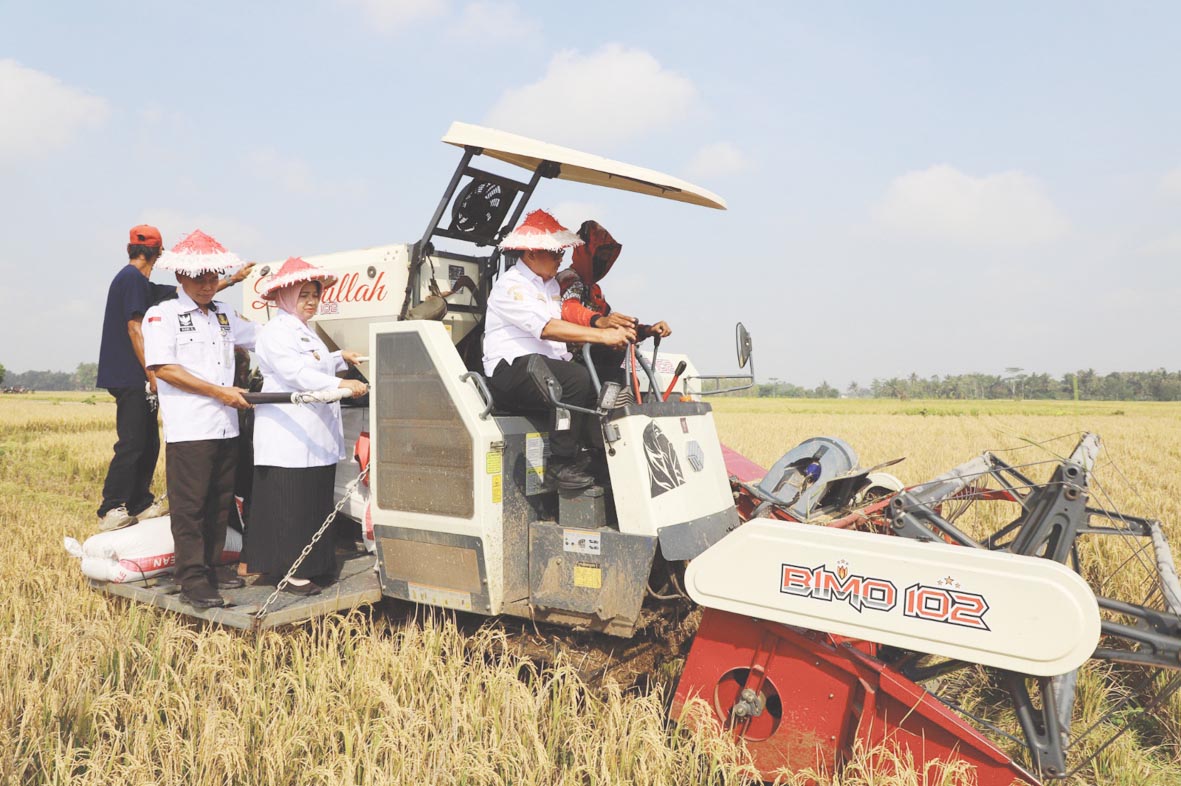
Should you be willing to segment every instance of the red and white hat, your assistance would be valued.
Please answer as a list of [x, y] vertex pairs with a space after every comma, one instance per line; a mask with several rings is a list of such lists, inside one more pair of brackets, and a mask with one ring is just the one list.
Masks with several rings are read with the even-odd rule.
[[185, 237], [170, 250], [163, 253], [156, 264], [157, 269], [171, 271], [190, 277], [195, 277], [211, 272], [222, 274], [241, 267], [246, 264], [236, 255], [228, 251], [216, 240], [198, 229]]
[[279, 269], [268, 278], [260, 294], [263, 299], [273, 300], [278, 291], [292, 285], [313, 281], [321, 281], [323, 287], [329, 287], [337, 281], [337, 276], [321, 268], [315, 266], [298, 257], [293, 257], [287, 259]]
[[578, 235], [560, 224], [552, 215], [543, 210], [537, 210], [528, 214], [523, 222], [505, 237], [499, 247], [503, 250], [525, 251], [530, 250], [557, 251], [582, 245], [583, 241]]

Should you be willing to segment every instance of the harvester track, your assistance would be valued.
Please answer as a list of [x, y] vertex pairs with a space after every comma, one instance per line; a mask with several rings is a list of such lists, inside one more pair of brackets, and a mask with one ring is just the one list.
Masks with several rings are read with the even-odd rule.
[[426, 609], [407, 602], [384, 598], [378, 611], [396, 625], [420, 624], [424, 613], [444, 616], [466, 635], [471, 636], [482, 630], [493, 629], [504, 633], [504, 653], [530, 661], [540, 669], [550, 668], [561, 659], [576, 670], [588, 687], [595, 688], [614, 683], [625, 689], [645, 693], [658, 689], [669, 692], [679, 673], [700, 621], [702, 611], [687, 600], [659, 601], [644, 609], [635, 634], [628, 640], [585, 629], [576, 629], [510, 617], [489, 617], [458, 611]]

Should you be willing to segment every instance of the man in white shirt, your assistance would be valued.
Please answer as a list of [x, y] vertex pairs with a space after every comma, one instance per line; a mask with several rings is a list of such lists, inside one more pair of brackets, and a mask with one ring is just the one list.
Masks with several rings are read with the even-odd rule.
[[[594, 405], [594, 393], [588, 369], [572, 362], [565, 342], [589, 343], [620, 347], [636, 340], [634, 328], [616, 327], [593, 328], [561, 320], [561, 293], [556, 278], [566, 248], [580, 245], [583, 241], [544, 211], [534, 211], [499, 245], [503, 251], [521, 252], [519, 263], [500, 275], [489, 296], [485, 326], [483, 364], [495, 401], [506, 409], [518, 411], [548, 410], [551, 406], [531, 382], [526, 367], [531, 355], [540, 355], [563, 388], [562, 402], [588, 408]], [[574, 491], [593, 485], [594, 477], [587, 471], [589, 464], [582, 452], [589, 428], [599, 426], [587, 416], [573, 411], [569, 430], [550, 432], [550, 460], [545, 477], [553, 479], [560, 490]]]
[[234, 384], [235, 346], [253, 349], [256, 326], [213, 298], [222, 273], [243, 263], [199, 229], [161, 257], [156, 267], [174, 271], [179, 285], [178, 297], [148, 309], [143, 321], [145, 363], [156, 375], [166, 445], [166, 475], [175, 552], [175, 578], [181, 589], [180, 599], [200, 610], [225, 605], [218, 590], [243, 586], [244, 581], [231, 572], [217, 570], [226, 534], [238, 453], [239, 420], [236, 410], [251, 407]]

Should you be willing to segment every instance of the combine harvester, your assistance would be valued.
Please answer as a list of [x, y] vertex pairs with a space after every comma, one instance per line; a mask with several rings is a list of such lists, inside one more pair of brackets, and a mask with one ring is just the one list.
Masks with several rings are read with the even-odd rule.
[[[924, 771], [936, 761], [968, 761], [983, 786], [1063, 777], [1087, 762], [1069, 756], [1084, 734], [1070, 735], [1077, 673], [1089, 660], [1117, 663], [1143, 711], [1154, 709], [1177, 689], [1158, 675], [1181, 668], [1181, 594], [1159, 523], [1093, 507], [1088, 496], [1099, 439], [1088, 435], [1044, 484], [990, 453], [909, 490], [879, 469], [861, 470], [852, 448], [837, 439], [815, 438], [790, 451], [767, 472], [720, 444], [702, 382], [754, 384], [751, 336], [737, 325], [738, 363], [747, 376], [701, 376], [685, 355], [638, 353], [628, 390], [604, 384], [596, 408], [608, 453], [610, 485], [563, 497], [543, 486], [549, 432], [562, 421], [559, 384], [540, 368], [534, 380], [557, 410], [526, 416], [499, 411], [480, 372], [483, 306], [503, 263], [496, 243], [517, 224], [541, 180], [563, 179], [724, 210], [721, 198], [671, 176], [498, 131], [456, 122], [442, 139], [464, 153], [419, 242], [307, 258], [340, 276], [324, 294], [316, 325], [330, 347], [368, 348], [369, 401], [345, 402], [346, 438], [357, 445], [356, 456], [338, 467], [338, 510], [370, 528], [377, 557], [348, 558], [339, 583], [317, 598], [295, 598], [256, 586], [225, 593], [231, 607], [200, 612], [180, 604], [169, 580], [97, 583], [103, 590], [223, 624], [252, 629], [292, 623], [388, 597], [483, 615], [505, 615], [629, 638], [669, 601], [688, 594], [704, 611], [671, 706], [676, 719], [694, 697], [704, 700], [716, 722], [744, 741], [766, 778], [785, 768], [837, 771], [862, 749], [896, 751]], [[1024, 737], [1026, 766], [1017, 763], [972, 724], [946, 688], [982, 680], [1007, 693]], [[1130, 539], [1155, 592], [1123, 600], [1097, 597], [1107, 578], [1084, 571], [1083, 536]], [[984, 501], [1009, 504], [1017, 518], [980, 541], [952, 523]], [[525, 177], [496, 174], [475, 165], [491, 158], [525, 170]], [[267, 302], [247, 294], [246, 316], [265, 322]], [[270, 267], [260, 265], [251, 282], [255, 292]]]

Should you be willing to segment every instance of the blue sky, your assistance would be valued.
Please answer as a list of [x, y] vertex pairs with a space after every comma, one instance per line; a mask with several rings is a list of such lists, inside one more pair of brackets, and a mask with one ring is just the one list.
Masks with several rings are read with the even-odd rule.
[[727, 198], [724, 212], [565, 183], [544, 183], [531, 204], [555, 209], [568, 222], [597, 217], [625, 247], [604, 288], [616, 308], [674, 327], [666, 349], [689, 352], [706, 371], [732, 369], [732, 323], [742, 319], [754, 334], [759, 373], [805, 384], [964, 371], [1176, 368], [1181, 284], [1181, 6], [1171, 3], [538, 3], [502, 0], [300, 0], [286, 3], [0, 2], [0, 263], [8, 336], [0, 360], [8, 369], [66, 368], [95, 359], [106, 284], [122, 263], [127, 227], [144, 220], [159, 224], [168, 243], [199, 226], [245, 257], [264, 261], [418, 238], [458, 157], [438, 141], [453, 119], [491, 125], [682, 176]]

